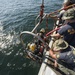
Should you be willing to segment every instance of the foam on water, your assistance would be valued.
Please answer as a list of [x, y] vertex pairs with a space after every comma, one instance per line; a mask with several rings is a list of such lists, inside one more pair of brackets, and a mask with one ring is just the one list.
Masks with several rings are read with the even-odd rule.
[[[0, 47], [1, 49], [5, 49], [11, 46], [11, 45], [15, 45], [20, 43], [19, 36], [20, 35], [17, 35], [12, 29], [12, 33], [10, 32], [8, 32], [8, 34], [4, 32], [6, 31], [3, 31], [3, 27], [1, 25], [0, 27]], [[13, 32], [13, 36], [12, 34]]]
[[[35, 65], [37, 64], [33, 62], [33, 61], [26, 58], [25, 57], [25, 51], [23, 47], [20, 43], [20, 39], [19, 34], [20, 36], [21, 31], [25, 31], [27, 30], [31, 31], [35, 25], [35, 22], [34, 24], [36, 16], [39, 14], [41, 2], [43, 0], [0, 0], [0, 75], [31, 75], [29, 74], [37, 75], [38, 69], [38, 65]], [[60, 0], [45, 0], [45, 12], [49, 12], [48, 13], [52, 11], [58, 9], [56, 8], [61, 8], [58, 6], [62, 3], [61, 2]], [[50, 21], [50, 25], [49, 23], [50, 29], [52, 26], [52, 21]]]

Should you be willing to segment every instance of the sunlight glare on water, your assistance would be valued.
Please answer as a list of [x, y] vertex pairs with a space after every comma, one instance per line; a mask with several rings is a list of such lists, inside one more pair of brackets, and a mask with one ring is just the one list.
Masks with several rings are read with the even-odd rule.
[[[37, 74], [39, 70], [39, 65], [34, 62], [33, 61], [26, 58], [25, 57], [25, 50], [23, 48], [22, 44], [20, 42], [20, 33], [23, 31], [31, 31], [35, 25], [35, 19], [39, 13], [40, 9], [40, 6], [42, 2], [42, 0], [0, 0], [0, 75], [37, 75]], [[43, 0], [45, 1], [44, 4], [44, 12], [49, 13], [60, 8], [62, 3], [62, 0]], [[52, 28], [52, 26], [53, 22], [51, 20], [50, 22], [50, 28]]]

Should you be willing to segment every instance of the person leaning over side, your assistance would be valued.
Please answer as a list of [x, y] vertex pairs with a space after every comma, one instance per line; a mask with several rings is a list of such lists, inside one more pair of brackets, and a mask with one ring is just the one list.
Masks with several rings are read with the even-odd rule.
[[[69, 45], [68, 44], [67, 42], [62, 39], [59, 39], [55, 41], [53, 45], [53, 49], [49, 51], [51, 57], [55, 59], [57, 62], [62, 61], [64, 63], [66, 63], [68, 68], [75, 71], [75, 48]], [[57, 65], [57, 64], [56, 63], [56, 65]]]
[[69, 6], [70, 5], [75, 4], [75, 0], [64, 0], [63, 5], [63, 7]]
[[[63, 5], [62, 3], [62, 8], [61, 9], [65, 8], [71, 5], [75, 4], [75, 0], [64, 0]], [[61, 19], [63, 18], [62, 17], [66, 10], [69, 10], [67, 9], [61, 11], [60, 12], [57, 16], [59, 19], [61, 24], [62, 22], [64, 25], [65, 21]], [[71, 8], [73, 8], [72, 6]]]
[[62, 18], [62, 19], [66, 21], [66, 24], [65, 25], [60, 27], [60, 28], [57, 32], [57, 33], [50, 36], [55, 37], [61, 38], [59, 37], [62, 36], [63, 36], [63, 39], [70, 45], [74, 46], [75, 48], [75, 8], [70, 8], [72, 9], [69, 9], [66, 11], [65, 12]]
[[[62, 10], [56, 15], [49, 14], [51, 15], [48, 15], [52, 18], [57, 20], [58, 18], [59, 20], [59, 24], [63, 23], [64, 25], [64, 20], [62, 20], [62, 17], [66, 10], [69, 10], [67, 9], [63, 10]], [[63, 4], [62, 5], [61, 9], [65, 8], [71, 5], [75, 4], [75, 0], [64, 0]], [[72, 7], [71, 6], [71, 8], [72, 8]]]

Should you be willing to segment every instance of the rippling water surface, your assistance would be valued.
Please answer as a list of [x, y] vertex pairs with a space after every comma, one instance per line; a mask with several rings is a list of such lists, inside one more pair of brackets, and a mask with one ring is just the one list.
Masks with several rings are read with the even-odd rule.
[[[20, 43], [20, 37], [19, 39], [20, 32], [27, 30], [31, 31], [35, 25], [35, 19], [38, 14], [39, 14], [40, 8], [40, 7], [42, 0], [0, 0], [0, 75], [37, 75], [37, 74], [39, 70], [40, 65], [38, 64], [37, 66], [36, 63], [30, 60], [25, 58], [24, 50], [21, 44]], [[51, 12], [60, 8], [63, 0], [44, 0], [45, 2], [45, 7], [44, 9], [46, 13], [47, 13]], [[49, 27], [50, 26], [52, 29], [52, 24], [54, 24], [50, 21]]]

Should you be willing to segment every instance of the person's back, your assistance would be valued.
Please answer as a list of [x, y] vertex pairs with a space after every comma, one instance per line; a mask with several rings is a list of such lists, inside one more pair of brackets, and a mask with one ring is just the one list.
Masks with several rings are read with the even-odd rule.
[[56, 34], [50, 36], [57, 37], [63, 36], [63, 39], [67, 42], [69, 43], [67, 44], [74, 46], [75, 48], [75, 8], [71, 8], [66, 11], [65, 12], [63, 15], [62, 19], [66, 21], [66, 24], [64, 26], [60, 27], [60, 28], [57, 32]]
[[69, 46], [68, 48], [63, 51], [61, 51], [58, 55], [60, 56], [56, 59], [58, 59], [58, 62], [62, 61], [64, 66], [65, 63], [66, 65], [69, 69], [71, 69], [75, 71], [75, 49], [73, 49]]
[[[50, 56], [54, 57], [57, 61], [59, 64], [59, 61], [63, 61], [61, 62], [66, 63], [68, 68], [74, 70], [75, 70], [75, 48], [73, 46], [69, 46], [67, 42], [61, 39], [57, 40], [56, 40], [53, 45], [53, 51], [51, 51], [50, 49]], [[57, 53], [55, 53], [55, 52], [59, 52]], [[52, 52], [53, 52], [54, 52], [53, 54]]]
[[64, 14], [62, 18], [62, 19], [66, 21], [68, 23], [64, 26], [63, 27], [63, 28], [58, 31], [60, 34], [64, 36], [64, 40], [68, 42], [70, 46], [71, 45], [75, 47], [75, 8], [70, 8], [72, 9], [67, 10]]
[[59, 29], [58, 32], [59, 34], [65, 36], [62, 38], [70, 44], [68, 45], [71, 45], [75, 47], [75, 22], [71, 23], [67, 23], [67, 25], [66, 25], [61, 28], [60, 27], [60, 31]]

